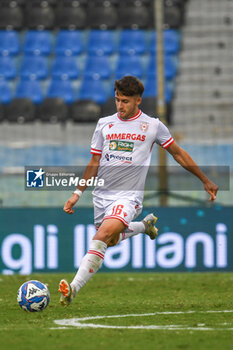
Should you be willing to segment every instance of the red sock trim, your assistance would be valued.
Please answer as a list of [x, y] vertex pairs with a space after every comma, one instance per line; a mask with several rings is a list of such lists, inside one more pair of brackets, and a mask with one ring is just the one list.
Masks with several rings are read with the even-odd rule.
[[98, 251], [93, 250], [89, 250], [88, 253], [88, 254], [92, 254], [97, 256], [101, 258], [102, 259], [104, 259], [104, 255]]

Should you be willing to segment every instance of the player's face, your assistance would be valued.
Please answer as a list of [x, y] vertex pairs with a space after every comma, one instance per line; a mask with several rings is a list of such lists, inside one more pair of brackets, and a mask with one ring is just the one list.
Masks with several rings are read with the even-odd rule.
[[117, 91], [115, 93], [115, 100], [117, 111], [122, 119], [128, 119], [131, 117], [132, 117], [138, 113], [138, 107], [141, 102], [141, 97], [139, 96], [127, 96], [123, 95]]

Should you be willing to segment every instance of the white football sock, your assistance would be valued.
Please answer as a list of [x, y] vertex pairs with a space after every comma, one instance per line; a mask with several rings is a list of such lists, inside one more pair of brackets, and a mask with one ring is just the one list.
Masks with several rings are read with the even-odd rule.
[[99, 270], [102, 265], [104, 259], [104, 255], [107, 247], [107, 244], [102, 241], [96, 240], [92, 240], [90, 244], [90, 246], [89, 250], [85, 256], [83, 258], [81, 262], [78, 270], [72, 282], [71, 281], [71, 286], [73, 295], [75, 295], [86, 283], [92, 276], [95, 273]]
[[143, 222], [131, 222], [128, 227], [128, 228], [125, 229], [124, 232], [121, 233], [119, 239], [117, 243], [119, 243], [124, 240], [140, 233], [144, 233], [145, 231], [145, 224], [144, 226]]

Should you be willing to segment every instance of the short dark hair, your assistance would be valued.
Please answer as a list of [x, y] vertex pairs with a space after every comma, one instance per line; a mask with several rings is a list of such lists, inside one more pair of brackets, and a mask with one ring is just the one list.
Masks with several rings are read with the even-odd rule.
[[137, 95], [142, 96], [142, 95], [144, 91], [144, 86], [142, 82], [137, 78], [133, 76], [125, 76], [119, 80], [116, 80], [114, 85], [114, 89], [115, 91], [119, 91], [122, 95], [129, 96], [135, 96]]

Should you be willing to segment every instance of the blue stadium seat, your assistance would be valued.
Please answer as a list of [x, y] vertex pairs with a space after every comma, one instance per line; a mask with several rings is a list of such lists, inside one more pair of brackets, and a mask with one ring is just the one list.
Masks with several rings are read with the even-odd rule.
[[[156, 97], [158, 93], [157, 88], [157, 86], [156, 79], [152, 77], [148, 77], [145, 83], [145, 90], [143, 96], [144, 97]], [[169, 84], [165, 84], [165, 102], [167, 103], [171, 101], [172, 99], [172, 90]]]
[[60, 31], [57, 36], [57, 39], [55, 47], [55, 51], [57, 55], [65, 55], [67, 56], [76, 55], [80, 54], [83, 50], [83, 44], [81, 35], [80, 31], [76, 30], [70, 31], [72, 30], [60, 30]]
[[131, 56], [127, 55], [121, 55], [123, 56], [119, 56], [116, 69], [116, 78], [119, 79], [124, 76], [127, 75], [133, 75], [139, 78], [141, 78], [143, 74], [143, 70], [142, 63], [140, 57], [141, 56], [135, 55]]
[[81, 84], [80, 90], [78, 95], [78, 99], [83, 100], [92, 100], [96, 102], [96, 103], [103, 104], [107, 99], [107, 94], [105, 90], [105, 87], [101, 79], [98, 80], [86, 78], [84, 78]]
[[56, 56], [54, 60], [52, 71], [52, 75], [54, 78], [69, 79], [77, 79], [79, 76], [79, 70], [76, 57], [72, 56]]
[[[171, 29], [167, 29], [169, 30], [164, 30], [164, 49], [165, 53], [170, 54], [174, 54], [178, 53], [180, 46], [180, 37], [178, 31]], [[156, 51], [156, 36], [155, 32], [153, 32], [151, 37], [150, 48], [151, 53], [153, 53], [153, 55]]]
[[109, 30], [91, 30], [88, 41], [87, 47], [87, 51], [89, 54], [93, 54], [101, 56], [102, 55], [108, 55], [112, 54], [115, 50], [115, 46], [113, 32]]
[[63, 98], [64, 101], [68, 104], [70, 104], [74, 102], [74, 92], [72, 84], [70, 80], [54, 79], [52, 79], [47, 93], [47, 97], [52, 98]]
[[14, 79], [16, 76], [16, 68], [14, 60], [9, 56], [0, 56], [0, 78], [9, 79]]
[[[177, 64], [174, 57], [165, 55], [167, 56], [164, 56], [164, 69], [165, 77], [167, 80], [172, 79], [176, 76], [177, 70]], [[157, 76], [156, 67], [156, 56], [151, 54], [148, 67], [146, 74], [151, 77], [154, 78]]]
[[87, 60], [85, 65], [84, 76], [88, 78], [101, 79], [106, 79], [110, 78], [111, 74], [111, 69], [108, 56], [89, 56], [88, 55]]
[[48, 68], [47, 61], [46, 57], [42, 56], [25, 56], [22, 62], [20, 74], [23, 79], [32, 79], [30, 80], [37, 79], [43, 79], [47, 78], [48, 74]]
[[32, 100], [35, 104], [39, 104], [42, 102], [43, 98], [41, 86], [39, 81], [35, 80], [20, 80], [17, 85], [16, 88], [15, 98], [28, 98]]
[[121, 31], [120, 37], [119, 50], [120, 54], [141, 54], [145, 53], [147, 48], [145, 34], [142, 30], [134, 30], [126, 29]]
[[0, 30], [0, 55], [6, 56], [7, 55], [15, 55], [19, 54], [20, 48], [19, 39], [19, 33], [13, 30], [8, 31], [6, 30]]
[[0, 79], [0, 102], [3, 104], [7, 104], [11, 102], [12, 98], [12, 93], [9, 85], [8, 82], [2, 79]]
[[48, 55], [50, 54], [52, 49], [52, 44], [51, 35], [48, 31], [42, 30], [44, 31], [30, 30], [26, 33], [26, 34], [24, 46], [23, 50], [25, 54], [42, 55]]

